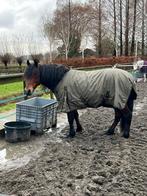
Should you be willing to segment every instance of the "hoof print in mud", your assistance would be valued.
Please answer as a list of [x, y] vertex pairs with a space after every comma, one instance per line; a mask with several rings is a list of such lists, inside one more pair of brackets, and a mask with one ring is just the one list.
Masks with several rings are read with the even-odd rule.
[[105, 177], [101, 176], [93, 176], [92, 179], [93, 182], [97, 184], [102, 185], [104, 183]]
[[83, 179], [84, 177], [84, 175], [82, 174], [80, 174], [76, 176], [76, 179]]
[[87, 189], [92, 192], [94, 191], [95, 192], [99, 192], [100, 190], [98, 186], [92, 183], [90, 183], [89, 185], [88, 183]]

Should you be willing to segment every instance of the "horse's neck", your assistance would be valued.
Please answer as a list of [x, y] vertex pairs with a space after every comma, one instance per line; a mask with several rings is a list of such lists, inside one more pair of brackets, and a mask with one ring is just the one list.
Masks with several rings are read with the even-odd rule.
[[54, 90], [58, 84], [62, 79], [66, 73], [66, 72], [70, 71], [68, 70], [70, 69], [62, 65], [43, 65], [41, 66], [40, 67], [40, 80], [41, 84], [42, 84], [47, 87], [53, 91], [54, 91]]

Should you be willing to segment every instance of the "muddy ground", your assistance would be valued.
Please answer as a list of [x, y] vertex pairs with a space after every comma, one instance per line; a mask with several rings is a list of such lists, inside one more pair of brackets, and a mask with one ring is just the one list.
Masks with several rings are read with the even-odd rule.
[[88, 109], [81, 117], [81, 122], [84, 128], [83, 134], [77, 134], [74, 139], [65, 139], [64, 136], [67, 128], [60, 133], [55, 132], [51, 133], [46, 133], [45, 136], [48, 140], [45, 144], [44, 150], [36, 160], [32, 160], [24, 167], [13, 170], [6, 171], [4, 170], [0, 171], [0, 193], [28, 196], [108, 196], [134, 196], [132, 195], [143, 196], [147, 195], [147, 83], [137, 83], [138, 98], [135, 104], [135, 107], [131, 130], [131, 135], [129, 139], [123, 139], [118, 131], [112, 136], [108, 136], [104, 134], [112, 121], [113, 117], [113, 110], [105, 108], [93, 109]]

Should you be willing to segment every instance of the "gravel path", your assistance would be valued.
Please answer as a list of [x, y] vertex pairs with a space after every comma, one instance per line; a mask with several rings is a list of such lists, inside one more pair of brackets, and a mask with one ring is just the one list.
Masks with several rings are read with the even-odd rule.
[[63, 130], [60, 134], [56, 132], [50, 134], [46, 134], [48, 141], [45, 145], [45, 149], [36, 160], [32, 160], [24, 167], [15, 170], [5, 171], [0, 171], [0, 193], [11, 194], [21, 196], [91, 196], [143, 196], [147, 195], [147, 83], [137, 83], [138, 98], [135, 104], [135, 107], [131, 130], [131, 136], [128, 140], [123, 138], [117, 130], [114, 136], [108, 136], [104, 134], [107, 129], [110, 125], [113, 119], [113, 110], [105, 108], [89, 109], [81, 117], [81, 122], [84, 128], [83, 134], [78, 133], [74, 139], [64, 139], [64, 135], [67, 130]]

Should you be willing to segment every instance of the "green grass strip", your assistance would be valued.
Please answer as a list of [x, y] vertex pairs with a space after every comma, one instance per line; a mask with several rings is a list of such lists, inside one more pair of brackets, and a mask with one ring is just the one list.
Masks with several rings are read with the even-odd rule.
[[12, 95], [22, 93], [23, 89], [23, 83], [21, 82], [12, 82], [14, 83], [0, 84], [0, 99], [5, 98], [3, 97], [8, 97]]
[[[8, 103], [8, 104], [0, 106], [0, 113], [6, 112], [11, 110], [16, 109], [16, 103]], [[50, 94], [48, 93], [46, 94], [44, 94], [41, 96], [42, 98], [51, 99]], [[55, 97], [54, 96], [54, 98], [55, 98]], [[0, 117], [0, 119], [1, 119], [1, 118]]]
[[[9, 104], [2, 106], [0, 106], [0, 114], [4, 112], [6, 112], [12, 110], [16, 108], [16, 103], [9, 103]], [[0, 117], [0, 119], [4, 118], [6, 117]]]

